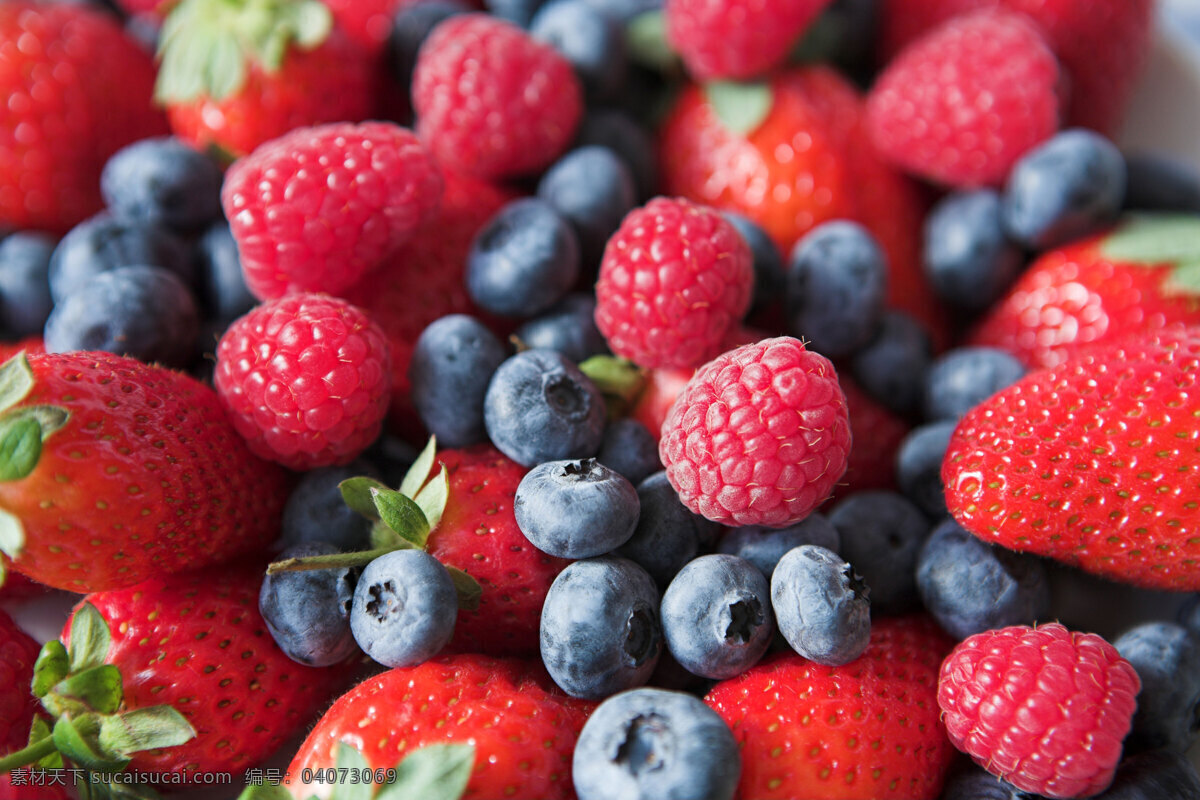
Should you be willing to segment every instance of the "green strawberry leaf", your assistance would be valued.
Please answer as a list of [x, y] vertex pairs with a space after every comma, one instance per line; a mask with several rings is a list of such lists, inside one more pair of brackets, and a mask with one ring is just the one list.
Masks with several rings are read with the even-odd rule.
[[100, 726], [100, 714], [84, 714], [77, 718], [68, 715], [60, 716], [54, 724], [52, 736], [54, 745], [64, 757], [85, 769], [101, 772], [122, 772], [129, 762], [129, 758], [124, 758], [104, 752], [98, 741]]
[[16, 559], [22, 552], [25, 542], [25, 534], [23, 525], [19, 519], [4, 509], [0, 509], [0, 552], [12, 559]]
[[39, 698], [44, 697], [50, 690], [67, 676], [70, 670], [69, 656], [64, 645], [57, 640], [50, 640], [44, 644], [35, 662], [32, 689], [34, 695]]
[[52, 691], [43, 698], [43, 702], [52, 713], [63, 713], [64, 709], [68, 712], [78, 709], [106, 714], [116, 711], [120, 706], [123, 700], [122, 677], [119, 668], [114, 665], [105, 664], [70, 674], [54, 686]]
[[429, 481], [416, 495], [413, 499], [424, 515], [431, 530], [436, 529], [442, 517], [449, 495], [448, 472], [443, 464], [438, 475]]
[[371, 528], [369, 541], [372, 549], [386, 550], [413, 549], [414, 545], [404, 539], [397, 533], [382, 522], [376, 522]]
[[404, 539], [420, 549], [424, 549], [430, 530], [429, 523], [420, 507], [410, 498], [398, 491], [383, 489], [371, 489], [372, 496], [382, 521]]
[[[162, 796], [149, 785], [144, 783], [119, 781], [114, 783], [98, 781], [94, 783], [88, 782], [85, 789], [80, 790], [80, 800], [162, 800]], [[80, 783], [79, 789], [86, 784]]]
[[461, 797], [470, 778], [475, 758], [475, 749], [473, 745], [451, 744], [447, 745], [431, 745], [412, 751], [397, 766], [394, 780], [386, 784], [375, 800], [457, 800]]
[[98, 739], [101, 747], [105, 752], [128, 756], [140, 751], [177, 746], [185, 743], [196, 737], [196, 731], [184, 716], [169, 704], [136, 709], [105, 717], [102, 721]]
[[74, 615], [71, 624], [71, 632], [68, 644], [68, 651], [70, 658], [70, 672], [77, 673], [103, 664], [111, 645], [111, 635], [106, 621], [97, 609], [90, 603], [84, 603]]
[[0, 481], [6, 482], [23, 479], [31, 473], [40, 459], [42, 447], [42, 428], [35, 419], [26, 417], [0, 421]]
[[[337, 750], [336, 763], [339, 779], [343, 776], [361, 776], [368, 768], [366, 761], [360, 751], [344, 742], [339, 742]], [[369, 781], [363, 781], [348, 777], [345, 781], [339, 780], [329, 800], [371, 800], [375, 786]], [[346, 774], [339, 771], [343, 769], [347, 769]]]
[[479, 609], [482, 592], [481, 586], [474, 578], [464, 571], [455, 567], [443, 565], [449, 574], [456, 591], [459, 610], [472, 611]]
[[760, 83], [744, 83], [729, 81], [715, 81], [707, 84], [704, 88], [705, 97], [718, 118], [726, 128], [735, 133], [744, 136], [749, 135], [765, 120], [771, 110], [774, 101], [772, 91], [769, 85]]
[[0, 411], [7, 410], [26, 397], [34, 386], [34, 377], [27, 358], [23, 351], [4, 362], [0, 367]]
[[664, 73], [669, 73], [678, 69], [680, 64], [679, 56], [667, 39], [665, 15], [662, 10], [652, 10], [635, 15], [626, 23], [625, 36], [628, 55], [633, 62]]
[[263, 785], [251, 785], [246, 787], [238, 796], [237, 800], [293, 800], [292, 796], [288, 791], [278, 784], [265, 784]]
[[344, 501], [351, 510], [371, 520], [379, 520], [379, 513], [375, 506], [371, 489], [387, 489], [386, 485], [379, 481], [365, 476], [350, 478], [339, 483], [339, 489]]
[[436, 454], [436, 437], [431, 436], [423, 450], [406, 473], [399, 488], [399, 492], [409, 498], [414, 498], [427, 481], [433, 466]]
[[[48, 741], [52, 746], [52, 730], [48, 722], [42, 716], [34, 716], [28, 740], [28, 745], [35, 745]], [[34, 762], [33, 767], [46, 769], [63, 769], [64, 763], [61, 755], [56, 749], [48, 755]]]
[[1200, 295], [1200, 216], [1168, 214], [1129, 215], [1102, 243], [1099, 251], [1108, 259], [1136, 265], [1155, 266], [1169, 265], [1170, 274], [1164, 282], [1163, 289], [1167, 294]]

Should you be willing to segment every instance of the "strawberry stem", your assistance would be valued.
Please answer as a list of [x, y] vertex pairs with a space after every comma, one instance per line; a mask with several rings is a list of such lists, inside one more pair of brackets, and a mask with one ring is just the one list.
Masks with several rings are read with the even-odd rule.
[[270, 564], [267, 568], [268, 575], [284, 572], [306, 571], [320, 569], [364, 566], [374, 559], [398, 549], [403, 549], [397, 546], [381, 548], [355, 552], [284, 559]]
[[46, 737], [19, 750], [6, 755], [0, 758], [0, 774], [6, 773], [18, 768], [34, 763], [56, 752], [56, 746], [52, 737]]

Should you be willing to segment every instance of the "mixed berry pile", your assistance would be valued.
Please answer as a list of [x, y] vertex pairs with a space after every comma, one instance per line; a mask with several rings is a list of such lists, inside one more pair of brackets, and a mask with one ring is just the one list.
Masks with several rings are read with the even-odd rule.
[[[12, 0], [0, 3], [0, 595], [18, 613], [52, 590], [78, 595], [60, 638], [38, 643], [0, 610], [0, 798], [170, 798], [186, 783], [219, 800], [1027, 800], [1198, 800], [1200, 777], [1188, 756], [1200, 729], [1200, 176], [1162, 154], [1123, 152], [1113, 141], [1151, 46], [1154, 0]], [[1069, 600], [1080, 585], [1125, 599], [1133, 611], [1098, 635]], [[281, 781], [263, 778], [285, 745], [295, 751]], [[202, 789], [223, 772], [235, 785]]]

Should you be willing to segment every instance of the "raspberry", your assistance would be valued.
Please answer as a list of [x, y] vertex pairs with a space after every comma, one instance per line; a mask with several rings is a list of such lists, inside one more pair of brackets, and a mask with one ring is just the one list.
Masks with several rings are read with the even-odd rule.
[[596, 324], [615, 354], [629, 359], [644, 367], [696, 367], [721, 352], [723, 343], [747, 311], [753, 288], [753, 255], [735, 227], [715, 210], [681, 199], [657, 198], [628, 214], [606, 246], [596, 287]]
[[388, 405], [390, 392], [390, 349], [382, 331], [363, 311], [345, 301], [324, 295], [300, 294], [264, 303], [230, 325], [218, 344], [214, 384], [234, 426], [255, 454], [298, 470], [350, 462], [378, 437]]
[[221, 200], [236, 240], [248, 287], [260, 300], [303, 291], [341, 292], [378, 265], [436, 213], [442, 191], [442, 179], [427, 152], [412, 132], [390, 123], [337, 123], [295, 130], [265, 144], [234, 164], [227, 174]]
[[832, 363], [791, 337], [779, 337], [741, 346], [716, 358], [696, 372], [670, 410], [663, 427], [659, 453], [671, 483], [688, 509], [713, 521], [732, 526], [755, 525], [778, 528], [796, 524], [827, 499], [847, 467], [851, 440], [846, 401]]
[[1025, 16], [1004, 12], [984, 11], [952, 19], [907, 47], [883, 72], [867, 100], [868, 127], [875, 144], [888, 160], [918, 175], [956, 187], [995, 185], [1003, 180], [1013, 163], [1024, 153], [1059, 129], [1059, 63], [1037, 28]]
[[421, 47], [413, 76], [412, 99], [418, 119], [418, 132], [441, 163], [470, 175], [486, 178], [518, 176], [538, 171], [553, 162], [568, 147], [583, 113], [582, 88], [569, 62], [550, 45], [537, 41], [513, 24], [482, 14], [466, 14], [452, 17], [438, 25]]
[[982, 766], [1023, 791], [1053, 798], [1089, 797], [1104, 790], [1111, 783], [1122, 751], [1122, 742], [1131, 727], [1140, 681], [1134, 668], [1106, 641], [1097, 635], [1072, 632], [1054, 622], [1035, 628], [1016, 626], [984, 632], [962, 641], [940, 667], [938, 701], [951, 742]]

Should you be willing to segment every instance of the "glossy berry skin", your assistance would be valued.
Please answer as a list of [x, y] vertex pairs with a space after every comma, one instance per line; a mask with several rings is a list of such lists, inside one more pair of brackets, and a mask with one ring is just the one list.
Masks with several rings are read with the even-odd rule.
[[[682, 692], [645, 688], [617, 694], [598, 705], [581, 732], [574, 756], [574, 784], [579, 800], [626, 800], [733, 800], [741, 769], [737, 745], [725, 722], [698, 698]], [[628, 747], [638, 754], [637, 762], [622, 756]]]
[[1024, 16], [1000, 11], [983, 11], [949, 20], [910, 44], [888, 65], [875, 83], [868, 101], [868, 123], [873, 141], [887, 159], [907, 170], [938, 183], [959, 188], [998, 185], [1019, 157], [1054, 134], [1059, 125], [1059, 64], [1039, 29]]
[[950, 740], [979, 764], [1021, 790], [1053, 798], [1089, 797], [1105, 789], [1111, 782], [1120, 757], [1122, 741], [1129, 730], [1140, 684], [1136, 671], [1109, 643], [1097, 635], [1073, 632], [1056, 622], [1035, 628], [1016, 626], [980, 633], [960, 643], [941, 665], [937, 699]]
[[218, 345], [214, 383], [232, 422], [254, 452], [296, 470], [347, 463], [364, 451], [380, 432], [389, 401], [390, 349], [381, 331], [363, 311], [345, 301], [324, 295], [299, 294], [264, 303], [229, 326]]
[[388, 37], [386, 50], [389, 72], [399, 87], [410, 87], [417, 58], [420, 47], [439, 23], [453, 15], [471, 12], [471, 6], [460, 0], [425, 0], [415, 3], [406, 3], [395, 13]]
[[1142, 685], [1131, 732], [1125, 744], [1128, 752], [1165, 748], [1184, 754], [1197, 737], [1196, 721], [1200, 708], [1200, 638], [1182, 626], [1166, 622], [1147, 622], [1127, 630], [1112, 642], [1121, 656], [1131, 663], [1138, 674]]
[[549, 310], [521, 325], [513, 335], [531, 349], [555, 350], [577, 364], [581, 363], [591, 356], [608, 353], [608, 346], [595, 324], [594, 317], [596, 303], [593, 294], [574, 293], [568, 295]]
[[108, 208], [118, 219], [155, 224], [183, 234], [200, 231], [215, 221], [221, 215], [220, 198], [222, 174], [219, 166], [211, 158], [173, 137], [143, 139], [120, 150], [107, 162], [101, 175], [101, 190]]
[[596, 321], [614, 353], [645, 367], [695, 367], [717, 355], [729, 334], [748, 310], [753, 286], [752, 254], [742, 237], [718, 212], [682, 199], [657, 198], [627, 214], [605, 249], [596, 290], [597, 300]]
[[574, 147], [584, 147], [592, 145], [606, 147], [614, 151], [630, 169], [634, 180], [638, 200], [645, 201], [657, 194], [660, 179], [658, 159], [653, 138], [646, 128], [627, 112], [613, 108], [591, 108], [586, 111], [581, 121], [574, 143]]
[[837, 553], [841, 544], [839, 532], [827, 517], [820, 513], [814, 512], [797, 524], [781, 529], [774, 529], [755, 526], [746, 526], [730, 529], [724, 532], [717, 545], [717, 552], [734, 555], [751, 563], [769, 580], [780, 559], [790, 550], [803, 545], [816, 545]]
[[574, 698], [602, 699], [618, 692], [644, 685], [654, 670], [664, 647], [659, 608], [660, 594], [649, 574], [636, 564], [624, 558], [605, 556], [574, 562], [561, 572], [550, 588], [542, 611], [540, 631], [541, 655], [546, 668], [557, 685]]
[[637, 205], [636, 186], [631, 168], [613, 149], [600, 145], [588, 145], [572, 149], [551, 166], [538, 182], [537, 196], [549, 204], [571, 224], [579, 240], [582, 271], [591, 276], [598, 269], [608, 239], [616, 232], [625, 216]]
[[719, 524], [785, 527], [799, 521], [826, 499], [845, 471], [851, 441], [845, 401], [832, 364], [823, 356], [806, 350], [800, 341], [783, 336], [736, 348], [704, 365], [688, 383], [663, 424], [660, 454], [670, 480], [686, 507]]
[[944, 776], [955, 754], [939, 719], [936, 698], [937, 667], [952, 645], [931, 621], [920, 617], [881, 620], [872, 632], [871, 643], [862, 657], [841, 667], [821, 666], [792, 653], [772, 656], [736, 678], [717, 684], [704, 699], [731, 727], [743, 758], [738, 797], [768, 800], [802, 797], [814, 800], [859, 800], [865, 796], [885, 800], [926, 800], [939, 796]]
[[725, 212], [725, 216], [735, 227], [749, 246], [752, 252], [754, 275], [754, 290], [748, 315], [752, 320], [756, 314], [779, 303], [780, 298], [784, 296], [786, 283], [783, 259], [778, 247], [762, 227], [744, 215], [734, 212]]
[[1158, 211], [1171, 211], [1189, 213], [1200, 213], [1200, 177], [1193, 166], [1173, 156], [1160, 153], [1130, 153], [1125, 155], [1127, 180], [1123, 208], [1129, 210]]
[[408, 373], [412, 388], [412, 401], [426, 429], [437, 438], [440, 445], [455, 448], [484, 442], [487, 438], [483, 412], [484, 401], [491, 376], [507, 356], [507, 348], [479, 319], [463, 314], [451, 314], [434, 321], [421, 334], [416, 343]]
[[549, 43], [569, 61], [580, 81], [586, 97], [593, 100], [614, 99], [619, 93], [626, 79], [627, 65], [625, 30], [618, 19], [597, 6], [590, 0], [558, 0], [543, 6], [533, 17], [528, 27], [533, 38]]
[[363, 571], [356, 584], [349, 621], [354, 640], [374, 660], [389, 667], [413, 666], [429, 660], [445, 647], [453, 636], [458, 607], [454, 585], [447, 570], [436, 558], [421, 550], [397, 550], [374, 559]]
[[312, 543], [326, 543], [342, 551], [349, 552], [369, 549], [370, 519], [353, 511], [346, 503], [338, 486], [341, 482], [357, 476], [378, 477], [377, 472], [369, 463], [359, 460], [344, 466], [326, 467], [306, 471], [295, 484], [284, 507], [279, 544], [284, 549]]
[[214, 224], [203, 233], [196, 244], [196, 287], [198, 298], [208, 317], [227, 323], [247, 313], [258, 302], [246, 285], [236, 242], [227, 223], [222, 220]]
[[951, 439], [942, 470], [948, 507], [960, 524], [985, 541], [1057, 559], [1096, 574], [1143, 587], [1195, 591], [1200, 585], [1194, 540], [1197, 519], [1186, 488], [1194, 482], [1194, 419], [1175, 410], [1188, 407], [1200, 354], [1200, 336], [1184, 328], [1080, 356], [1057, 368], [1032, 373], [966, 415]]
[[600, 463], [625, 477], [635, 486], [650, 475], [663, 469], [658, 458], [657, 439], [642, 422], [629, 417], [624, 417], [610, 422], [606, 427], [601, 446], [596, 458]]
[[685, 507], [663, 471], [658, 471], [645, 478], [637, 487], [640, 509], [637, 526], [632, 536], [616, 553], [635, 562], [647, 571], [661, 589], [665, 589], [677, 572], [703, 551], [714, 526]]
[[834, 666], [848, 663], [859, 657], [867, 647], [871, 633], [869, 590], [852, 566], [835, 553], [814, 545], [803, 545], [785, 553], [776, 566], [771, 579], [771, 603], [780, 632], [794, 651], [815, 663]]
[[183, 241], [163, 228], [146, 223], [124, 222], [106, 213], [102, 213], [76, 226], [60, 240], [51, 257], [49, 268], [50, 292], [56, 303], [94, 276], [125, 266], [150, 266], [163, 268], [176, 274], [186, 286], [194, 283], [194, 263], [191, 254]]
[[925, 418], [929, 421], [959, 419], [972, 408], [1024, 376], [1026, 369], [1014, 356], [1000, 349], [977, 347], [963, 347], [949, 351], [934, 361], [925, 377]]
[[[258, 600], [258, 607], [273, 640], [288, 657], [300, 664], [318, 667], [330, 666], [343, 662], [359, 651], [350, 628], [350, 616], [357, 572], [344, 567], [340, 568], [269, 574], [264, 577]], [[311, 541], [284, 550], [277, 559], [298, 558], [338, 553], [339, 549], [325, 542]]]
[[0, 328], [10, 336], [20, 338], [41, 333], [53, 306], [48, 279], [50, 259], [55, 246], [54, 240], [42, 233], [13, 233], [0, 241]]
[[1015, 280], [1025, 263], [1021, 249], [1008, 239], [1002, 223], [1002, 208], [999, 194], [994, 189], [978, 189], [951, 193], [932, 208], [925, 222], [923, 263], [926, 276], [939, 297], [958, 312], [965, 314], [975, 314], [989, 308]]
[[907, 417], [919, 415], [922, 409], [925, 375], [933, 359], [933, 343], [927, 330], [910, 315], [896, 311], [886, 311], [882, 317], [878, 334], [873, 340], [855, 354], [850, 362], [850, 370], [855, 382], [873, 399], [897, 414]]
[[1013, 625], [1032, 624], [1047, 618], [1050, 610], [1050, 583], [1044, 563], [1038, 559], [987, 545], [971, 535], [952, 520], [944, 520], [924, 542], [915, 565], [916, 585], [925, 608], [936, 618], [943, 629], [959, 640], [990, 630]]
[[482, 14], [466, 14], [452, 17], [438, 24], [420, 49], [413, 75], [412, 98], [418, 121], [418, 132], [439, 162], [450, 168], [485, 179], [519, 176], [535, 172], [551, 164], [568, 146], [582, 115], [582, 89], [570, 63], [549, 44], [538, 41], [509, 22]]
[[942, 466], [948, 446], [957, 424], [957, 419], [948, 419], [915, 427], [902, 441], [895, 455], [897, 484], [902, 494], [933, 520], [941, 519], [949, 513], [946, 504], [945, 488], [942, 481]]
[[7, 613], [0, 610], [0, 677], [6, 690], [0, 694], [0, 752], [9, 753], [23, 748], [29, 741], [30, 726], [40, 705], [28, 688], [33, 679], [33, 668], [40, 649], [39, 644], [19, 627]]
[[915, 611], [918, 607], [917, 588], [914, 577], [918, 554], [930, 531], [930, 523], [916, 506], [895, 492], [875, 490], [855, 492], [841, 500], [828, 512], [828, 519], [839, 535], [840, 547], [834, 551], [851, 564], [870, 590], [870, 607], [873, 615], [895, 615]]
[[633, 534], [639, 517], [640, 505], [637, 492], [629, 480], [592, 458], [582, 460], [543, 462], [532, 469], [521, 479], [514, 502], [514, 512], [519, 527], [534, 546], [550, 555], [574, 559], [603, 555], [623, 545]]
[[671, 653], [678, 663], [692, 673], [715, 681], [736, 676], [757, 663], [765, 653], [775, 631], [768, 579], [749, 562], [734, 555], [715, 554], [702, 556], [688, 563], [672, 580], [662, 597], [661, 614], [664, 638]]
[[418, 228], [436, 215], [443, 182], [425, 148], [412, 132], [389, 123], [375, 122], [361, 124], [337, 123], [294, 130], [263, 145], [231, 167], [222, 188], [222, 205], [239, 249], [247, 284], [256, 297], [267, 299], [301, 291], [341, 292], [349, 287], [407, 241]]

